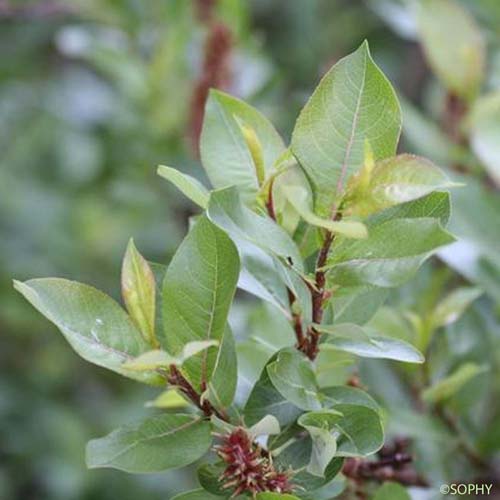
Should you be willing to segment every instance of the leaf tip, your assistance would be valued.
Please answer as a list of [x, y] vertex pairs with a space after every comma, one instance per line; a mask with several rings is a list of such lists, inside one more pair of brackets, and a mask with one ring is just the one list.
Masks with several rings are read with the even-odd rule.
[[358, 48], [357, 51], [363, 52], [370, 56], [370, 54], [371, 56], [369, 43], [367, 39], [364, 39], [363, 41]]
[[25, 285], [24, 283], [19, 280], [15, 279], [13, 279], [12, 282], [13, 288], [19, 292], [21, 292], [22, 287]]

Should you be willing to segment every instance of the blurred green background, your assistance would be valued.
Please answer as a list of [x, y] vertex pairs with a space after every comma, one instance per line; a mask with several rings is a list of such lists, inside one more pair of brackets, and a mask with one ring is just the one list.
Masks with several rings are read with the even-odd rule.
[[[55, 329], [13, 291], [10, 280], [56, 275], [92, 284], [119, 298], [119, 264], [130, 236], [149, 260], [167, 262], [186, 230], [188, 218], [196, 209], [154, 173], [159, 162], [171, 165], [204, 180], [195, 147], [207, 86], [218, 86], [251, 102], [270, 117], [287, 139], [299, 110], [323, 73], [332, 64], [368, 38], [374, 57], [402, 96], [405, 125], [402, 150], [425, 154], [446, 168], [460, 163], [466, 187], [454, 192], [453, 229], [462, 241], [424, 270], [416, 281], [397, 294], [377, 320], [402, 331], [407, 310], [425, 314], [450, 287], [472, 281], [487, 292], [459, 321], [446, 328], [435, 344], [432, 364], [438, 374], [468, 359], [490, 365], [489, 375], [464, 388], [455, 406], [475, 444], [494, 461], [500, 447], [499, 399], [500, 336], [497, 305], [500, 300], [500, 206], [498, 191], [489, 182], [482, 164], [464, 144], [453, 144], [441, 124], [447, 94], [426, 64], [406, 2], [394, 0], [98, 0], [2, 2], [0, 6], [0, 494], [2, 500], [50, 500], [163, 499], [193, 484], [188, 471], [141, 477], [114, 471], [86, 471], [84, 463], [84, 443], [147, 411], [143, 404], [154, 396], [152, 391], [83, 362], [72, 352]], [[395, 412], [389, 431], [418, 438], [435, 431], [434, 423], [411, 414], [404, 384], [411, 375], [390, 364], [365, 363], [361, 369], [378, 399]], [[463, 3], [479, 24], [489, 47], [484, 92], [500, 88], [500, 1], [478, 0]], [[422, 439], [419, 468], [438, 481], [463, 472], [460, 456], [452, 464], [438, 438]], [[244, 297], [237, 302], [233, 315], [237, 336], [244, 337], [251, 328], [258, 328], [253, 302]]]

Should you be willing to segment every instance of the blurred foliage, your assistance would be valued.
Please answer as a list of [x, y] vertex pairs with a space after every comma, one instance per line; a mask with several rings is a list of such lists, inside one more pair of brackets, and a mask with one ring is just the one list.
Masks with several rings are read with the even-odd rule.
[[[498, 318], [500, 295], [500, 201], [491, 168], [462, 130], [450, 130], [450, 94], [425, 60], [410, 0], [218, 0], [209, 20], [202, 13], [202, 1], [79, 0], [55, 3], [55, 1], [0, 2], [0, 323], [2, 334], [0, 361], [0, 498], [15, 500], [136, 499], [140, 494], [156, 500], [189, 488], [193, 478], [178, 473], [137, 477], [110, 471], [86, 472], [83, 460], [84, 442], [143, 412], [142, 404], [152, 397], [151, 391], [123, 384], [118, 377], [86, 365], [71, 352], [54, 330], [12, 291], [10, 279], [54, 275], [91, 283], [117, 296], [120, 261], [130, 235], [149, 259], [167, 261], [184, 232], [193, 207], [154, 174], [157, 163], [174, 163], [199, 179], [203, 176], [190, 140], [193, 96], [201, 81], [206, 42], [213, 22], [225, 23], [232, 35], [228, 90], [251, 101], [288, 134], [304, 100], [326, 68], [368, 38], [375, 58], [401, 93], [404, 116], [404, 150], [427, 155], [467, 185], [454, 191], [451, 229], [461, 240], [445, 251], [410, 284], [393, 296], [370, 323], [386, 333], [420, 344], [429, 353], [425, 371], [388, 362], [363, 362], [358, 374], [387, 411], [388, 437], [411, 437], [419, 470], [433, 483], [477, 479], [481, 464], [471, 463], [462, 447], [495, 465], [500, 449], [500, 329]], [[500, 89], [500, 3], [495, 0], [459, 1], [474, 18], [486, 43], [486, 71], [481, 92], [484, 96]], [[446, 403], [446, 416], [423, 411], [411, 395], [453, 373], [464, 361], [488, 368], [464, 383]], [[245, 296], [233, 310], [233, 327], [240, 340], [251, 338], [253, 332], [278, 328]], [[452, 290], [472, 284], [486, 293], [450, 320], [432, 324], [431, 318]], [[328, 376], [341, 382], [355, 372], [348, 360]], [[266, 360], [266, 354], [246, 368], [251, 381]], [[467, 109], [451, 121], [467, 127]]]

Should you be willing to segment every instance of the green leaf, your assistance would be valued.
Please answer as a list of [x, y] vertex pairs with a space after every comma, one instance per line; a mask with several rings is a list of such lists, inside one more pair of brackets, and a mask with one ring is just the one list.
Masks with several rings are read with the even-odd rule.
[[339, 457], [332, 459], [325, 470], [323, 477], [311, 474], [306, 470], [311, 458], [312, 448], [312, 441], [309, 435], [304, 435], [299, 426], [295, 426], [295, 430], [300, 433], [294, 437], [292, 442], [280, 450], [280, 453], [274, 457], [274, 462], [278, 468], [285, 470], [290, 467], [298, 472], [293, 477], [293, 484], [297, 485], [302, 491], [313, 492], [331, 482], [337, 474], [341, 471], [343, 463], [343, 459]]
[[332, 408], [343, 415], [343, 419], [335, 424], [336, 429], [342, 434], [337, 439], [337, 456], [349, 457], [356, 456], [365, 456], [373, 454], [381, 448], [384, 442], [384, 434], [379, 413], [369, 407], [342, 403], [336, 405]]
[[245, 140], [246, 145], [251, 155], [254, 168], [257, 179], [257, 183], [260, 188], [265, 182], [266, 175], [264, 163], [262, 147], [254, 129], [250, 126], [238, 119], [236, 120], [240, 126], [241, 131]]
[[374, 500], [411, 500], [410, 495], [404, 487], [397, 483], [387, 482], [382, 485], [375, 493]]
[[285, 426], [294, 421], [302, 412], [299, 408], [283, 397], [274, 386], [268, 374], [267, 367], [276, 361], [278, 354], [275, 354], [270, 360], [263, 370], [259, 379], [253, 388], [249, 396], [244, 409], [245, 422], [249, 425], [254, 425], [269, 414], [275, 416], [279, 422], [281, 426]]
[[483, 366], [468, 362], [463, 364], [450, 375], [437, 382], [422, 393], [422, 397], [425, 401], [435, 403], [448, 399], [456, 393], [471, 379], [489, 370], [487, 366]]
[[76, 352], [84, 359], [99, 366], [105, 367], [122, 375], [144, 382], [158, 384], [163, 381], [158, 374], [150, 372], [132, 372], [123, 368], [123, 363], [132, 359], [149, 350], [150, 347], [123, 309], [111, 298], [93, 287], [69, 280], [54, 278], [33, 279], [24, 283], [15, 281], [14, 286], [35, 308], [56, 325]]
[[500, 92], [496, 91], [481, 97], [474, 104], [469, 120], [469, 133], [471, 146], [473, 150], [482, 162], [495, 183], [500, 187], [500, 145], [498, 139], [500, 135]]
[[423, 197], [435, 190], [449, 187], [454, 185], [444, 173], [430, 161], [414, 155], [404, 154], [377, 162], [370, 173], [368, 181], [361, 184], [361, 177], [355, 177], [351, 180], [348, 206], [354, 214], [366, 216], [389, 207]]
[[236, 350], [234, 338], [230, 328], [227, 325], [221, 342], [221, 346], [213, 363], [213, 371], [205, 394], [203, 395], [217, 408], [224, 409], [230, 406], [233, 400], [236, 390], [238, 374], [238, 368]]
[[128, 245], [122, 265], [121, 280], [122, 294], [125, 305], [130, 316], [145, 339], [151, 346], [157, 348], [159, 344], [155, 334], [155, 324], [156, 294], [155, 277], [147, 261], [138, 251], [131, 238]]
[[240, 239], [237, 244], [240, 254], [240, 258], [242, 266], [238, 283], [238, 287], [272, 304], [282, 311], [284, 315], [289, 315], [289, 300], [286, 285], [278, 269], [279, 263], [269, 255], [255, 245], [247, 244]]
[[123, 367], [129, 370], [140, 371], [154, 370], [160, 368], [168, 368], [169, 365], [173, 364], [181, 366], [186, 360], [204, 351], [210, 347], [214, 347], [218, 345], [218, 341], [214, 340], [208, 341], [195, 341], [187, 343], [178, 357], [174, 357], [165, 351], [159, 349], [146, 352], [134, 359], [124, 363]]
[[337, 448], [336, 439], [332, 432], [333, 425], [342, 419], [342, 414], [333, 410], [322, 410], [324, 411], [311, 412], [303, 414], [298, 420], [298, 424], [305, 428], [311, 437], [313, 443], [311, 456], [311, 460], [307, 469], [311, 474], [323, 477], [326, 468], [335, 455]]
[[177, 495], [170, 500], [220, 500], [221, 498], [220, 496], [216, 496], [209, 493], [203, 489], [195, 490]]
[[389, 292], [384, 288], [366, 285], [366, 286], [342, 287], [335, 291], [335, 298], [331, 303], [335, 323], [353, 323], [361, 325], [369, 321], [385, 301]]
[[349, 176], [359, 170], [363, 163], [365, 139], [369, 141], [373, 151], [375, 160], [387, 158], [395, 154], [401, 127], [401, 112], [394, 90], [384, 75], [372, 60], [366, 41], [355, 52], [340, 60], [323, 78], [299, 116], [292, 137], [291, 148], [313, 183], [316, 196], [315, 211], [319, 215], [329, 217], [333, 206], [338, 201]]
[[[231, 492], [223, 488], [223, 484], [220, 479], [225, 469], [225, 464], [221, 462], [215, 463], [207, 463], [200, 466], [197, 471], [198, 481], [207, 495], [207, 499], [212, 499], [211, 495], [215, 495], [220, 500], [223, 498], [229, 498], [231, 494]], [[249, 498], [245, 495], [240, 495], [236, 497], [231, 497], [237, 500], [244, 500]]]
[[225, 469], [225, 464], [220, 461], [216, 463], [203, 463], [197, 470], [197, 476], [199, 484], [205, 490], [211, 494], [218, 496], [218, 498], [227, 497], [231, 494], [223, 488], [223, 484], [220, 479]]
[[460, 287], [447, 295], [436, 307], [432, 314], [431, 321], [432, 325], [436, 328], [451, 324], [456, 321], [475, 300], [482, 295], [483, 291], [474, 287]]
[[195, 415], [171, 414], [163, 414], [142, 421], [138, 423], [124, 426], [114, 431], [106, 437], [90, 441], [87, 446], [86, 455], [87, 467], [92, 468], [109, 467], [133, 473], [156, 472], [185, 466], [202, 457], [208, 450], [212, 441], [210, 423]]
[[274, 162], [285, 149], [282, 139], [268, 120], [254, 108], [234, 97], [216, 90], [211, 90], [206, 105], [200, 145], [200, 152], [202, 163], [212, 184], [216, 188], [221, 188], [233, 185], [237, 187], [245, 203], [254, 202], [258, 189], [257, 168], [243, 130], [242, 125], [253, 130], [261, 149], [264, 171], [269, 172]]
[[264, 250], [284, 259], [291, 259], [295, 267], [299, 270], [303, 269], [301, 256], [296, 245], [289, 235], [281, 227], [268, 217], [261, 216], [246, 207], [242, 204], [235, 186], [215, 191], [211, 193], [209, 201], [207, 214], [211, 221], [226, 232], [238, 244], [239, 240], [246, 241]]
[[136, 358], [126, 361], [122, 367], [128, 370], [141, 372], [142, 371], [155, 370], [159, 368], [166, 368], [172, 364], [179, 364], [179, 359], [162, 350], [158, 349], [156, 350], [152, 350], [142, 354]]
[[275, 435], [281, 432], [279, 421], [272, 415], [266, 415], [265, 417], [251, 427], [248, 431], [249, 435], [255, 437], [267, 435]]
[[260, 493], [256, 496], [257, 500], [300, 500], [299, 498], [293, 495], [287, 494], [283, 494], [268, 492], [263, 492], [265, 493]]
[[311, 297], [310, 292], [301, 275], [303, 271], [303, 262], [296, 244], [286, 232], [270, 218], [261, 216], [252, 211], [243, 205], [235, 188], [231, 188], [215, 191], [211, 193], [207, 214], [211, 221], [226, 232], [238, 247], [244, 264], [250, 264], [244, 272], [240, 285], [244, 289], [274, 303], [285, 312], [288, 310], [288, 293], [279, 285], [279, 281], [287, 286], [294, 294], [306, 320], [311, 313]]
[[317, 325], [316, 328], [323, 333], [327, 333], [328, 337], [325, 342], [321, 346], [322, 349], [333, 349], [351, 353], [363, 357], [385, 359], [391, 359], [399, 361], [414, 363], [423, 363], [425, 360], [424, 356], [414, 347], [408, 343], [394, 338], [377, 335], [368, 335], [363, 328], [357, 325], [347, 323], [329, 326], [327, 325]]
[[[188, 342], [218, 340], [221, 344], [226, 326], [227, 317], [234, 294], [239, 271], [239, 260], [237, 251], [231, 240], [205, 217], [201, 217], [195, 224], [176, 252], [166, 272], [163, 290], [163, 307], [164, 339], [168, 352], [178, 356]], [[184, 362], [183, 371], [198, 391], [202, 386], [202, 382], [209, 383], [218, 357], [218, 349], [210, 349]]]
[[451, 210], [450, 195], [446, 192], [433, 192], [433, 193], [413, 201], [408, 202], [389, 208], [371, 216], [368, 220], [368, 224], [371, 226], [394, 219], [413, 218], [434, 218], [439, 220], [444, 228], [449, 221]]
[[316, 374], [320, 387], [326, 387], [331, 385], [344, 383], [351, 375], [357, 361], [355, 357], [351, 354], [335, 350], [321, 349], [321, 347], [315, 364], [316, 366]]
[[454, 238], [444, 230], [437, 219], [427, 218], [417, 219], [395, 219], [377, 224], [369, 224], [369, 237], [364, 240], [348, 240], [343, 242], [334, 249], [329, 256], [327, 268], [331, 269], [329, 278], [336, 284], [346, 286], [352, 286], [366, 284], [384, 287], [391, 287], [400, 285], [412, 277], [423, 262], [438, 248], [453, 242]]
[[191, 404], [180, 394], [175, 390], [170, 389], [163, 392], [157, 397], [154, 400], [147, 402], [145, 406], [149, 407], [167, 409], [179, 409], [187, 407]]
[[155, 331], [161, 335], [163, 331], [162, 310], [162, 291], [165, 273], [166, 273], [167, 266], [165, 265], [150, 261], [148, 263], [153, 273], [155, 279], [156, 293], [156, 303], [155, 308], [156, 312], [155, 323]]
[[173, 168], [167, 166], [159, 165], [157, 171], [158, 175], [164, 178], [170, 182], [175, 186], [188, 198], [202, 208], [206, 209], [208, 201], [209, 193], [207, 189], [196, 179]]
[[485, 43], [480, 29], [471, 15], [457, 2], [453, 0], [424, 0], [416, 4], [417, 24], [420, 34], [420, 38], [429, 63], [446, 88], [464, 98], [473, 98], [480, 86], [484, 76], [485, 56]]
[[318, 395], [318, 388], [311, 362], [301, 353], [295, 349], [288, 348], [278, 352], [276, 360], [267, 365], [267, 372], [272, 383], [281, 395], [296, 406], [304, 410], [316, 410], [321, 409], [321, 404]]
[[369, 394], [362, 390], [357, 388], [346, 386], [332, 386], [320, 389], [323, 396], [323, 404], [327, 407], [332, 407], [336, 405], [344, 403], [368, 407], [380, 413], [380, 407], [376, 402]]
[[349, 238], [356, 238], [354, 239], [366, 238], [368, 234], [364, 224], [357, 221], [335, 221], [317, 216], [313, 211], [308, 199], [308, 194], [305, 189], [297, 186], [286, 186], [283, 190], [289, 202], [307, 223], [319, 227], [326, 229], [331, 232], [341, 234]]

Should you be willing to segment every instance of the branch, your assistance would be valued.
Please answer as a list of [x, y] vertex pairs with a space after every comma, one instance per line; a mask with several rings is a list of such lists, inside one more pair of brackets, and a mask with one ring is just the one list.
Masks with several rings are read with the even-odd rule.
[[195, 86], [191, 100], [189, 126], [188, 132], [191, 140], [193, 149], [198, 157], [199, 153], [199, 141], [204, 117], [205, 105], [210, 88], [215, 88], [226, 89], [230, 84], [231, 77], [230, 72], [230, 59], [233, 43], [233, 36], [230, 28], [221, 22], [212, 22], [205, 44], [205, 50], [203, 64], [201, 74]]
[[[329, 231], [327, 231], [324, 241], [317, 258], [315, 269], [315, 287], [312, 288], [312, 321], [316, 324], [320, 324], [322, 320], [324, 311], [324, 304], [327, 297], [327, 291], [325, 290], [326, 278], [326, 273], [323, 269], [327, 262], [328, 255], [335, 238], [335, 234]], [[321, 334], [314, 327], [309, 326], [307, 332], [307, 344], [306, 349], [302, 351], [312, 360], [316, 358], [319, 348], [318, 346]], [[339, 221], [342, 217], [340, 210], [334, 209], [333, 221]]]
[[191, 384], [182, 374], [176, 365], [172, 364], [170, 367], [170, 372], [167, 378], [169, 384], [177, 386], [180, 391], [191, 401], [208, 417], [214, 415], [221, 419], [221, 420], [228, 421], [228, 417], [225, 413], [218, 410], [206, 399], [202, 400], [201, 396], [194, 388]]
[[[287, 291], [288, 295], [292, 319], [292, 324], [295, 334], [297, 342], [296, 346], [298, 350], [303, 350], [307, 341], [306, 337], [304, 335], [302, 323], [302, 318], [300, 314], [293, 311], [293, 305], [296, 301], [296, 297], [292, 290], [287, 287]], [[274, 207], [273, 189], [274, 181], [273, 177], [270, 182], [266, 203], [266, 207], [269, 217], [276, 222], [276, 215]]]
[[388, 481], [394, 481], [406, 486], [428, 486], [428, 482], [421, 476], [417, 472], [412, 465], [413, 461], [413, 457], [405, 451], [410, 441], [406, 439], [398, 439], [391, 445], [386, 445], [379, 451], [377, 460], [372, 460], [352, 458], [346, 460], [342, 470], [343, 474], [357, 483], [369, 480], [381, 483]]

